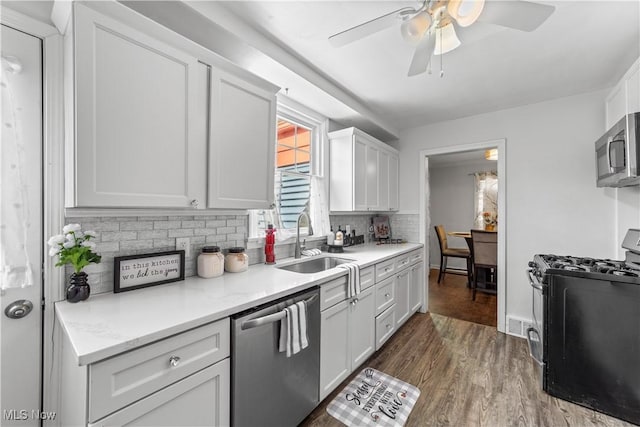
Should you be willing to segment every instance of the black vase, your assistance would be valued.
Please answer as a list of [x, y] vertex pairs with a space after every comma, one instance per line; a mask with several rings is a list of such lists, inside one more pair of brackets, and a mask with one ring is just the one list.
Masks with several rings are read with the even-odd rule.
[[90, 287], [87, 282], [88, 276], [85, 272], [80, 272], [78, 273], [73, 273], [70, 277], [70, 283], [66, 290], [66, 300], [73, 303], [86, 300], [90, 294]]

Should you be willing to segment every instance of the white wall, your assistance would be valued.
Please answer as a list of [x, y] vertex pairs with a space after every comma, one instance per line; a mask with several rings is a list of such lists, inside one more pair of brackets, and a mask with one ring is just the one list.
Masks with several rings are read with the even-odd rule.
[[[475, 186], [473, 172], [489, 171], [497, 169], [495, 162], [479, 162], [465, 162], [429, 167], [430, 202], [431, 226], [429, 230], [430, 240], [430, 266], [440, 266], [440, 251], [437, 236], [434, 229], [435, 225], [443, 225], [446, 231], [467, 231], [474, 228], [474, 198]], [[448, 247], [468, 248], [465, 239], [448, 236]], [[458, 258], [450, 258], [447, 262], [448, 268], [466, 269], [466, 260]]]
[[552, 253], [604, 257], [616, 257], [615, 219], [616, 213], [615, 190], [596, 188], [594, 142], [605, 131], [604, 112], [604, 90], [581, 95], [409, 129], [403, 132], [397, 146], [400, 151], [400, 211], [417, 211], [419, 204], [419, 151], [429, 149], [506, 138], [506, 163], [506, 177], [500, 177], [500, 185], [506, 185], [506, 230], [501, 226], [501, 231], [506, 233], [506, 314], [529, 319], [531, 311], [530, 290], [524, 274], [527, 263], [537, 253]]

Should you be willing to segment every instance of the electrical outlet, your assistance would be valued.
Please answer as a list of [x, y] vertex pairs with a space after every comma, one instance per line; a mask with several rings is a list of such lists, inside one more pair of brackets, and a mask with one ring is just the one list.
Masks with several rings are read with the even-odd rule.
[[189, 238], [176, 238], [176, 250], [184, 250], [185, 252], [185, 258], [189, 258], [190, 256], [190, 242]]

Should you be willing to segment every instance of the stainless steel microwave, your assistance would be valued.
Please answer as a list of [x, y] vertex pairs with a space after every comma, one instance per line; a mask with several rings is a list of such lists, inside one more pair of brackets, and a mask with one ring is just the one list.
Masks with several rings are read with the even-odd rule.
[[597, 140], [595, 145], [596, 153], [597, 187], [620, 187], [634, 185], [640, 185], [640, 176], [638, 176], [638, 167], [640, 163], [640, 112], [629, 114], [616, 123], [613, 127]]

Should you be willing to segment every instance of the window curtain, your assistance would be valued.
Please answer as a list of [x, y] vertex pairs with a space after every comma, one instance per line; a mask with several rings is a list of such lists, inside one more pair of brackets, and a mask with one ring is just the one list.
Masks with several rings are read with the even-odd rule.
[[498, 220], [498, 177], [496, 172], [493, 171], [489, 172], [479, 172], [474, 174], [475, 186], [474, 209], [475, 213], [474, 224], [474, 228], [479, 229], [484, 229], [486, 224], [492, 224], [497, 226]]
[[29, 235], [37, 229], [31, 228], [28, 222], [29, 214], [27, 175], [33, 166], [26, 157], [24, 143], [20, 136], [21, 127], [30, 125], [21, 120], [20, 111], [15, 104], [15, 95], [12, 90], [11, 79], [14, 74], [19, 74], [21, 70], [20, 62], [15, 57], [2, 57], [1, 88], [2, 102], [1, 100], [0, 122], [2, 126], [2, 141], [0, 153], [0, 198], [2, 202], [0, 208], [0, 289], [17, 288], [33, 286], [33, 271], [26, 244], [30, 240]]

